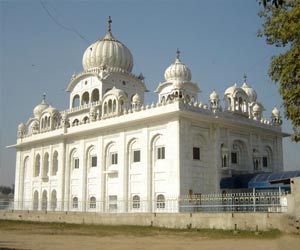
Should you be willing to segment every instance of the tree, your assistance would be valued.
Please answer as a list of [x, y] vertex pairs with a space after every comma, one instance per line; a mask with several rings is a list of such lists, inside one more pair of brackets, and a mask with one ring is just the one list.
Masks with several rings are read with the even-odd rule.
[[282, 103], [285, 110], [285, 117], [290, 120], [293, 126], [294, 132], [291, 139], [295, 141], [300, 141], [300, 0], [289, 0], [281, 1], [277, 0], [271, 2], [267, 0], [263, 1], [264, 9], [258, 13], [263, 20], [262, 31], [258, 31], [258, 36], [264, 36], [266, 39], [266, 43], [280, 48], [282, 52], [277, 55], [272, 57], [269, 69], [269, 76], [274, 82], [279, 84], [279, 92], [282, 97], [283, 103]]
[[10, 194], [12, 192], [12, 188], [7, 186], [0, 186], [0, 193], [6, 194]]

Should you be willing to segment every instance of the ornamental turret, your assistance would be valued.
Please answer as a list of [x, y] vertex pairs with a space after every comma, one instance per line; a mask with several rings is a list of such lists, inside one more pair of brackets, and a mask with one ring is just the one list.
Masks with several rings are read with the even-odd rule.
[[185, 100], [187, 102], [196, 102], [198, 98], [197, 99], [197, 95], [200, 91], [200, 90], [196, 83], [191, 82], [192, 74], [190, 70], [180, 59], [180, 52], [177, 48], [175, 61], [166, 69], [164, 74], [165, 82], [159, 84], [155, 92], [159, 94], [159, 102], [163, 103], [179, 99]]
[[282, 125], [282, 121], [279, 109], [278, 110], [275, 106], [273, 110], [272, 109], [272, 114], [271, 118], [272, 120], [272, 124], [276, 125], [280, 125], [278, 126]]

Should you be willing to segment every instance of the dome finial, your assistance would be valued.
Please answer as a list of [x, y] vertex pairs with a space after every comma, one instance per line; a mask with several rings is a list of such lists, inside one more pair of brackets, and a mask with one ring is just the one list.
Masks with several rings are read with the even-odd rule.
[[176, 54], [176, 59], [179, 60], [180, 60], [180, 51], [177, 47]]
[[45, 101], [46, 97], [46, 93], [44, 91], [42, 100]]
[[112, 24], [111, 16], [109, 16], [107, 22], [108, 22], [108, 26], [107, 31], [110, 32], [111, 32], [111, 22]]
[[246, 73], [244, 73], [243, 77], [245, 84], [247, 81], [247, 77]]

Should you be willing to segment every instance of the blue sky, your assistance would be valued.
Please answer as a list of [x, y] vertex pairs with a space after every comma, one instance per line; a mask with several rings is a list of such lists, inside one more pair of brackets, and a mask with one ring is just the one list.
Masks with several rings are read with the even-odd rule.
[[[82, 70], [82, 55], [87, 47], [105, 34], [107, 16], [112, 16], [112, 34], [130, 49], [134, 58], [134, 73], [143, 73], [149, 90], [153, 91], [163, 79], [164, 70], [174, 61], [176, 49], [180, 48], [182, 61], [192, 70], [192, 80], [198, 84], [202, 92], [199, 96], [200, 102], [207, 103], [210, 92], [215, 90], [222, 96], [226, 88], [236, 82], [241, 83], [245, 72], [248, 77], [248, 83], [258, 92], [258, 99], [265, 107], [264, 117], [269, 118], [274, 105], [282, 110], [280, 97], [277, 91], [278, 86], [271, 82], [267, 74], [270, 57], [280, 51], [276, 48], [266, 45], [264, 39], [255, 36], [262, 23], [257, 14], [260, 8], [256, 0], [217, 0], [213, 1], [191, 0], [96, 0], [67, 1], [63, 0], [43, 1], [0, 0], [0, 122], [0, 185], [9, 185], [14, 182], [15, 160], [15, 149], [6, 149], [6, 145], [14, 144], [16, 140], [16, 132], [18, 124], [26, 121], [33, 116], [32, 110], [41, 100], [43, 92], [47, 93], [47, 101], [60, 110], [68, 109], [69, 95], [65, 90], [72, 74]], [[294, 144], [287, 137], [283, 142], [284, 152], [284, 163], [287, 170], [300, 169], [300, 143]], [[156, 94], [150, 92], [146, 96], [146, 102], [149, 103], [156, 100]], [[283, 131], [293, 132], [289, 121], [284, 120]], [[50, 17], [47, 10], [54, 19]]]

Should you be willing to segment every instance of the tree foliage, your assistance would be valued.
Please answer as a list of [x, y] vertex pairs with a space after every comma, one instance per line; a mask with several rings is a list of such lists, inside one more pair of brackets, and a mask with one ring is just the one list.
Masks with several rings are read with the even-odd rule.
[[5, 186], [0, 186], [0, 193], [7, 194], [13, 193], [13, 189], [11, 187]]
[[282, 52], [277, 55], [272, 57], [269, 69], [269, 75], [273, 81], [279, 84], [279, 92], [282, 97], [283, 102], [283, 106], [285, 110], [285, 117], [291, 121], [294, 129], [294, 133], [291, 138], [296, 141], [300, 141], [300, 0], [289, 0], [281, 1], [275, 0], [276, 4], [272, 2], [269, 4], [267, 3], [271, 1], [264, 1], [264, 9], [258, 13], [263, 20], [263, 28], [257, 35], [266, 37], [266, 43], [281, 48]]

